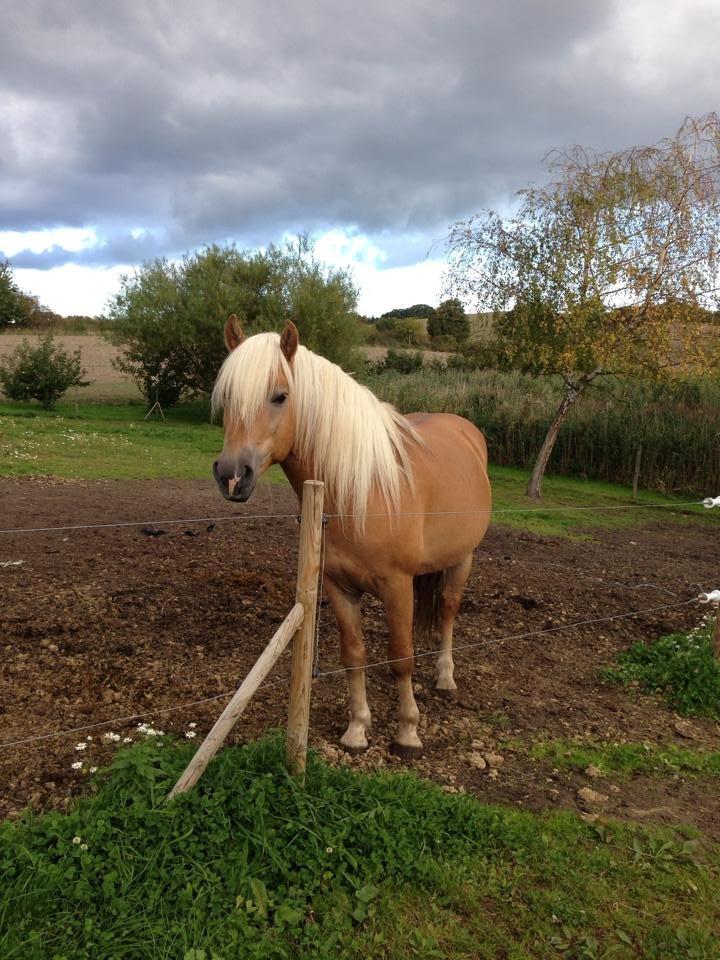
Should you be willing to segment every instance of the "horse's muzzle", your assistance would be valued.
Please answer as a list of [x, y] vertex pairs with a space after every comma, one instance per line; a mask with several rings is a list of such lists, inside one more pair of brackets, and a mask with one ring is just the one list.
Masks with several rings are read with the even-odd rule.
[[242, 467], [226, 467], [220, 459], [213, 463], [213, 475], [223, 497], [232, 502], [246, 502], [253, 492], [257, 481], [257, 476], [253, 467], [247, 464]]

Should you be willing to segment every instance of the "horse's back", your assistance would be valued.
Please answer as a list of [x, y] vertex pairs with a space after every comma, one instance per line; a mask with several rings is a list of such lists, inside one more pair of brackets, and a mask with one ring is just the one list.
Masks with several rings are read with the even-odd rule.
[[458, 562], [482, 540], [489, 524], [491, 505], [491, 492], [487, 469], [487, 447], [483, 433], [467, 420], [454, 414], [431, 414], [417, 413], [407, 417], [424, 443], [414, 446], [412, 453], [414, 490], [410, 496], [425, 515], [423, 530], [424, 567], [431, 569], [444, 568]]

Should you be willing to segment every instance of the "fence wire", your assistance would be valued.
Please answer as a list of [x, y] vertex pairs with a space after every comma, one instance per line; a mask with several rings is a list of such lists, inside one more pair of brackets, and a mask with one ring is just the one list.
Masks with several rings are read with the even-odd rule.
[[[108, 726], [120, 726], [132, 721], [181, 711], [233, 696], [236, 691], [231, 690], [202, 699], [162, 708], [153, 709], [80, 726], [58, 730], [35, 736], [0, 742], [0, 749], [4, 749], [42, 742], [59, 737], [73, 735]], [[521, 640], [569, 629], [649, 614], [698, 603], [697, 596], [681, 601], [603, 617], [581, 620], [546, 628], [482, 640], [474, 643], [453, 645], [453, 654], [514, 640]], [[356, 670], [370, 670], [412, 659], [418, 659], [441, 654], [441, 649], [417, 651], [413, 656], [377, 661], [362, 666], [349, 668], [342, 667], [316, 673], [317, 680]], [[289, 683], [291, 678], [286, 677], [263, 684], [263, 689]]]

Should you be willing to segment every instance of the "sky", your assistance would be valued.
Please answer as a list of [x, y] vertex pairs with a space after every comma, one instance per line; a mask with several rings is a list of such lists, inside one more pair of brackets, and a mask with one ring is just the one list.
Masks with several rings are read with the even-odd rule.
[[444, 242], [451, 224], [486, 207], [510, 211], [518, 188], [543, 178], [542, 158], [550, 149], [579, 143], [602, 151], [653, 142], [675, 132], [685, 117], [720, 108], [720, 4], [715, 0], [367, 0], [356, 4], [336, 0], [122, 0], [25, 0], [5, 6], [0, 37], [0, 257], [10, 259], [19, 286], [61, 314], [100, 314], [124, 275], [154, 256], [174, 258], [207, 244], [231, 242], [253, 250], [304, 231], [315, 239], [317, 255], [332, 265], [351, 267], [360, 292], [359, 309], [369, 315], [418, 302], [437, 304], [443, 293]]

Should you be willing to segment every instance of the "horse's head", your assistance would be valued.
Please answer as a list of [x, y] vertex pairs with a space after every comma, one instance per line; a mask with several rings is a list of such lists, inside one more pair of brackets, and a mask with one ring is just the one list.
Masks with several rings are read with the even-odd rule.
[[223, 405], [224, 444], [222, 452], [213, 465], [213, 474], [223, 497], [234, 502], [245, 502], [252, 494], [258, 478], [273, 464], [284, 461], [292, 450], [295, 434], [295, 419], [290, 384], [290, 366], [298, 346], [298, 331], [292, 322], [287, 323], [278, 341], [278, 334], [260, 334], [246, 339], [236, 318], [233, 314], [225, 325], [225, 341], [230, 353], [218, 376], [213, 397], [214, 404]]

